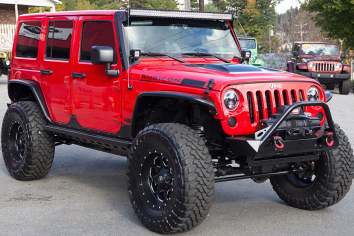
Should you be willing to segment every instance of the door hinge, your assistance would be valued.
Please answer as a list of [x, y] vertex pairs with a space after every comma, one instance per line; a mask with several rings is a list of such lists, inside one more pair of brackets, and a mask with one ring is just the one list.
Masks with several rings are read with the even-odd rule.
[[122, 114], [120, 113], [114, 113], [113, 116], [113, 121], [120, 123], [122, 123]]
[[112, 87], [114, 89], [118, 91], [122, 90], [121, 89], [121, 85], [120, 81], [114, 81]]
[[65, 76], [64, 78], [64, 82], [65, 84], [70, 86], [71, 84], [72, 86], [72, 78], [69, 76]]
[[64, 112], [68, 114], [72, 114], [72, 106], [65, 106], [64, 108]]

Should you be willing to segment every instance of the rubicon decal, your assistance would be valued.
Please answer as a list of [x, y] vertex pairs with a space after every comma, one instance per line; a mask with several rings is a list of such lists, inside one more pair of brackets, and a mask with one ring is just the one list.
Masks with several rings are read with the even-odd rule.
[[273, 84], [273, 82], [270, 86], [271, 89], [278, 89], [282, 88], [282, 85], [280, 84]]
[[176, 83], [180, 83], [181, 81], [181, 79], [173, 78], [166, 77], [152, 76], [146, 75], [142, 75], [141, 78], [143, 80], [147, 80], [160, 81], [171, 82]]

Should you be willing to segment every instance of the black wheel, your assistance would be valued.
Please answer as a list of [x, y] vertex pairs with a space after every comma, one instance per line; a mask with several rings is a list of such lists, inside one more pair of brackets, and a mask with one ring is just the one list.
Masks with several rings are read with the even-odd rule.
[[292, 206], [298, 208], [310, 210], [328, 207], [337, 203], [343, 198], [349, 190], [352, 183], [354, 167], [353, 160], [353, 151], [347, 137], [342, 129], [340, 129], [339, 125], [335, 124], [336, 133], [339, 140], [340, 146], [333, 150], [323, 152], [318, 161], [312, 163], [313, 166], [300, 175], [296, 174], [290, 174], [282, 176], [276, 176], [270, 178], [273, 188], [278, 195], [283, 201]]
[[131, 204], [136, 214], [145, 226], [153, 231], [160, 233], [172, 233], [185, 231], [193, 228], [200, 224], [207, 215], [211, 206], [214, 193], [215, 176], [214, 176], [212, 160], [204, 141], [195, 131], [183, 124], [158, 124], [150, 126], [141, 131], [134, 140], [128, 156], [127, 169], [128, 188]]
[[326, 84], [326, 89], [330, 90], [334, 90], [335, 88], [335, 84]]
[[52, 165], [54, 157], [55, 145], [54, 136], [49, 134], [43, 130], [42, 125], [47, 124], [47, 123], [38, 104], [34, 102], [19, 102], [13, 104], [8, 108], [3, 120], [1, 139], [2, 151], [5, 164], [11, 176], [18, 180], [33, 180], [42, 178], [48, 173]]
[[348, 95], [350, 91], [351, 81], [352, 80], [348, 79], [344, 81], [339, 84], [339, 90], [340, 94]]

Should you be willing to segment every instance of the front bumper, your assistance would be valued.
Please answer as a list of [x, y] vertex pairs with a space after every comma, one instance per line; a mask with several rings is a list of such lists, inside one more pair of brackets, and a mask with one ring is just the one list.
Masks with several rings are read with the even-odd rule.
[[311, 78], [317, 78], [320, 82], [321, 83], [337, 83], [345, 80], [350, 79], [350, 74], [334, 73], [325, 73], [307, 72], [298, 72], [298, 74]]
[[[333, 149], [339, 146], [339, 142], [336, 135], [334, 125], [328, 105], [321, 101], [303, 101], [301, 102], [296, 102], [287, 109], [278, 120], [278, 121], [271, 126], [265, 129], [263, 134], [258, 136], [258, 138], [254, 139], [246, 137], [227, 137], [226, 139], [232, 151], [235, 156], [240, 156], [254, 158], [270, 157], [278, 155], [297, 154], [301, 154], [311, 152], [319, 152]], [[299, 107], [303, 107], [307, 106], [320, 106], [324, 109], [329, 127], [326, 131], [333, 132], [333, 143], [330, 147], [324, 141], [324, 132], [318, 132], [310, 137], [296, 139], [282, 140], [284, 147], [281, 151], [274, 146], [272, 139], [277, 133], [277, 129], [280, 125], [289, 115], [293, 110]]]

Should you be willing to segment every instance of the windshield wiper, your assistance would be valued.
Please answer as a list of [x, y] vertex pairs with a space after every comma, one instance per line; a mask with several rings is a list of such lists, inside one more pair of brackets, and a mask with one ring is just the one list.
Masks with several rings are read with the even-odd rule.
[[142, 53], [141, 54], [141, 55], [150, 56], [165, 56], [173, 59], [182, 63], [189, 63], [183, 60], [169, 55], [162, 53], [145, 52]]
[[211, 56], [216, 58], [227, 63], [231, 63], [230, 61], [224, 58], [218, 56], [214, 54], [203, 52], [191, 52], [189, 53], [182, 53], [182, 55], [197, 56]]

